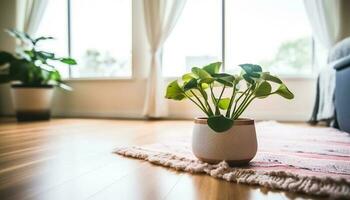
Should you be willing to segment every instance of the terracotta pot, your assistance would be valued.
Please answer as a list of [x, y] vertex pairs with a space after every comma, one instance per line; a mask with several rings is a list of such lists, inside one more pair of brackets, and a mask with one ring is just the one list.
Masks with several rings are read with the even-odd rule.
[[225, 160], [229, 165], [234, 166], [244, 165], [249, 163], [253, 159], [256, 154], [257, 150], [257, 141], [255, 129], [254, 120], [250, 119], [241, 119], [235, 120], [232, 128], [224, 132], [218, 133], [214, 131], [208, 126], [206, 118], [196, 118], [194, 122], [195, 123], [193, 131], [192, 144], [192, 149], [195, 156], [199, 159], [203, 161], [208, 163], [215, 164]]
[[50, 111], [53, 94], [53, 85], [44, 85], [36, 87], [17, 84], [11, 86], [11, 94], [14, 108], [16, 112], [16, 116], [18, 121], [27, 121], [46, 120], [50, 120]]

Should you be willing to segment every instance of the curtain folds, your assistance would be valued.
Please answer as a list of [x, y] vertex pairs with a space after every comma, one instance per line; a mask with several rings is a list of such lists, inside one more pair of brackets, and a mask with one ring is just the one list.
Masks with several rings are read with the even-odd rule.
[[304, 0], [304, 4], [314, 35], [323, 46], [328, 49], [332, 47], [339, 39], [339, 34], [341, 22], [340, 12], [340, 8], [341, 0]]
[[50, 0], [17, 0], [18, 5], [17, 9], [17, 23], [18, 29], [27, 33], [30, 35], [34, 35], [38, 28], [46, 8], [49, 1]]
[[147, 90], [143, 113], [145, 117], [156, 118], [163, 117], [167, 115], [167, 106], [164, 97], [162, 74], [161, 75], [162, 68], [160, 60], [161, 58], [161, 49], [165, 41], [175, 26], [177, 21], [181, 14], [185, 5], [186, 0], [143, 0], [144, 16], [146, 28], [148, 42], [149, 42], [151, 58], [150, 68], [147, 85]]
[[334, 101], [335, 79], [335, 72], [332, 63], [327, 63], [327, 58], [322, 58], [328, 56], [328, 54], [332, 48], [341, 38], [340, 38], [342, 27], [341, 6], [341, 0], [304, 0], [305, 7], [316, 42], [322, 46], [326, 52], [320, 58], [318, 52], [314, 52], [314, 62], [315, 68], [320, 70], [317, 83], [317, 90], [314, 110], [310, 120], [311, 123], [316, 123], [319, 121], [326, 121], [330, 125], [334, 125], [335, 115]]

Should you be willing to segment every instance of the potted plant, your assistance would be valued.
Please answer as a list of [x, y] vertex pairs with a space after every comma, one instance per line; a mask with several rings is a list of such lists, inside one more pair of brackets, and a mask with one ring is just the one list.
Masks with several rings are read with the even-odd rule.
[[51, 37], [39, 37], [34, 39], [27, 34], [16, 30], [6, 30], [9, 34], [19, 40], [21, 45], [17, 50], [17, 54], [13, 54], [4, 51], [0, 51], [0, 83], [11, 83], [11, 91], [13, 103], [16, 113], [17, 121], [44, 120], [48, 120], [50, 117], [50, 109], [53, 93], [54, 85], [66, 90], [71, 90], [71, 88], [63, 83], [59, 71], [55, 68], [54, 64], [58, 62], [70, 65], [75, 65], [76, 61], [71, 58], [66, 58], [58, 57], [53, 53], [39, 50], [38, 43], [43, 41], [54, 39]]
[[[188, 99], [194, 103], [198, 108], [202, 110], [206, 117], [202, 118], [195, 118], [192, 141], [192, 149], [195, 156], [201, 160], [210, 163], [217, 163], [224, 160], [233, 166], [247, 164], [255, 155], [257, 151], [257, 142], [255, 130], [254, 120], [240, 117], [253, 100], [258, 99], [262, 99], [275, 94], [279, 95], [287, 99], [293, 99], [294, 95], [278, 77], [272, 75], [268, 72], [263, 72], [261, 66], [253, 64], [243, 64], [239, 65], [242, 69], [240, 74], [234, 75], [220, 72], [221, 62], [215, 62], [201, 68], [193, 67], [192, 72], [184, 74], [181, 79], [175, 80], [168, 84], [165, 98], [179, 101]], [[220, 92], [217, 96], [213, 90], [218, 87], [222, 88]], [[225, 90], [229, 90], [229, 97], [224, 97]]]

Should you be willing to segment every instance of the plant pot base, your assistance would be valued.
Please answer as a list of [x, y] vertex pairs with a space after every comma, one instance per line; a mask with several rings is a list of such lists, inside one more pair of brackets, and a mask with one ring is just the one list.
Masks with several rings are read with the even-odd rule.
[[35, 121], [41, 121], [50, 120], [50, 111], [17, 111], [16, 113], [16, 117], [18, 122]]
[[[249, 159], [241, 160], [225, 160], [226, 164], [227, 162], [229, 166], [232, 167], [244, 166], [248, 165], [248, 164], [253, 158]], [[223, 161], [221, 160], [209, 159], [197, 157], [200, 160], [207, 163], [212, 164], [217, 164]]]

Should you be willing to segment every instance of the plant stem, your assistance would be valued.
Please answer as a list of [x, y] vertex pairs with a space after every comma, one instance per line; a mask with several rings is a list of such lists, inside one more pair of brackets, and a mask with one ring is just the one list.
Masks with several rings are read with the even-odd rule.
[[210, 83], [210, 89], [212, 101], [215, 106], [217, 104], [215, 95], [214, 94], [212, 85]]
[[235, 117], [244, 106], [245, 104], [253, 93], [252, 90], [252, 86], [251, 86], [247, 89], [249, 89], [247, 93], [246, 93], [244, 98], [238, 107], [237, 110], [233, 111], [235, 112], [234, 117], [235, 119]]
[[231, 115], [231, 119], [233, 119], [236, 109], [238, 103], [241, 98], [248, 92], [250, 88], [247, 88], [238, 98], [235, 103], [235, 105]]
[[207, 96], [204, 90], [200, 87], [199, 90], [204, 98], [205, 102], [207, 106], [208, 112], [211, 116], [214, 115], [211, 107], [208, 101]]
[[237, 113], [237, 116], [236, 114], [235, 119], [238, 119], [240, 116], [245, 110], [248, 106], [256, 97], [251, 98], [249, 101], [248, 100], [245, 106], [241, 109], [239, 113]]
[[191, 90], [190, 91], [195, 97], [199, 102], [203, 109], [205, 109], [205, 106], [204, 105], [197, 95]]
[[226, 114], [226, 117], [230, 118], [231, 109], [236, 93], [236, 82], [233, 87], [233, 90], [229, 104]]
[[190, 95], [189, 97], [184, 91], [183, 94], [196, 105], [209, 117], [210, 116], [207, 111], [203, 108], [195, 101], [191, 98], [190, 99]]
[[219, 109], [219, 105], [218, 105], [220, 101], [225, 90], [226, 87], [225, 84], [220, 94], [216, 104], [215, 107], [216, 107], [215, 114], [216, 115], [220, 115], [221, 114]]

